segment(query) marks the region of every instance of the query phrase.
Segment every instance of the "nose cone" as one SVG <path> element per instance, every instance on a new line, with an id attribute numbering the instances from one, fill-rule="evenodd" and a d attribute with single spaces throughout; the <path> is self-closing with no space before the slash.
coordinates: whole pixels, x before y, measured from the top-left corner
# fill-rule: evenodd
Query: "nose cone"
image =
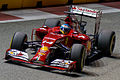
<path id="1" fill-rule="evenodd" d="M 49 48 L 45 46 L 42 46 L 38 51 L 36 54 L 31 60 L 33 62 L 41 63 L 41 60 L 44 64 L 45 63 L 47 55 L 50 53 Z"/>

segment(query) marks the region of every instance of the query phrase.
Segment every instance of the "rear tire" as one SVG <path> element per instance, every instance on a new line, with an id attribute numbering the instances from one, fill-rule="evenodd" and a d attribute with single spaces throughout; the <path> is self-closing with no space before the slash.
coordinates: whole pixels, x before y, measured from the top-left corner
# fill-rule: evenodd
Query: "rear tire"
<path id="1" fill-rule="evenodd" d="M 116 36 L 114 31 L 110 31 L 104 30 L 99 34 L 98 39 L 98 49 L 102 51 L 102 53 L 105 53 L 105 56 L 110 56 L 114 53 L 113 52 L 114 49 Z"/>
<path id="2" fill-rule="evenodd" d="M 71 56 L 71 60 L 76 61 L 77 61 L 76 66 L 76 72 L 81 72 L 82 71 L 85 64 L 85 57 L 86 59 L 85 55 L 86 57 L 85 51 L 86 53 L 85 48 L 86 47 L 82 45 L 82 44 L 74 44 L 72 47 Z"/>
<path id="3" fill-rule="evenodd" d="M 26 45 L 24 45 L 24 42 L 28 41 L 27 40 L 27 35 L 23 33 L 19 32 L 15 32 L 17 33 L 14 33 L 11 43 L 10 49 L 11 47 L 11 49 L 24 50 L 26 47 Z"/>
<path id="4" fill-rule="evenodd" d="M 53 27 L 60 26 L 60 20 L 56 19 L 48 19 L 46 20 L 44 25 L 52 28 Z"/>

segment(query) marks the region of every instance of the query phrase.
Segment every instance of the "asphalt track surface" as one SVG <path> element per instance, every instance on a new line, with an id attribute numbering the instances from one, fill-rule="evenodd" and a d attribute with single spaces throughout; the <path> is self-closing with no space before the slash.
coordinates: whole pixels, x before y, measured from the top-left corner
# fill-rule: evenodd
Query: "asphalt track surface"
<path id="1" fill-rule="evenodd" d="M 102 58 L 101 59 L 94 62 L 89 66 L 85 66 L 85 67 L 82 73 L 77 73 L 73 72 L 71 73 L 67 73 L 63 71 L 53 70 L 51 70 L 47 68 L 34 68 L 22 65 L 6 62 L 5 62 L 3 58 L 4 58 L 5 50 L 9 48 L 10 42 L 14 32 L 24 32 L 28 34 L 30 40 L 30 36 L 31 34 L 32 28 L 38 28 L 43 25 L 43 24 L 45 20 L 41 20 L 31 21 L 22 22 L 6 23 L 0 24 L 0 80 L 120 80 L 120 13 L 110 13 L 108 14 L 103 14 L 102 20 L 101 23 L 101 29 L 105 29 L 114 30 L 116 33 L 116 38 L 117 36 L 116 43 L 116 44 L 113 56 L 110 58 L 106 57 Z M 93 20 L 88 19 L 89 22 L 87 26 L 88 27 L 88 31 L 92 32 L 91 29 L 92 31 L 93 22 L 94 24 Z"/>

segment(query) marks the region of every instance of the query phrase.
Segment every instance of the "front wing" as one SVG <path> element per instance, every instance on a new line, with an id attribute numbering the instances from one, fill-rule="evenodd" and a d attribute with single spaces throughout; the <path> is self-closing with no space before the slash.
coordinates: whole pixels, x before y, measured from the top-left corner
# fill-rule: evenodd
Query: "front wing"
<path id="1" fill-rule="evenodd" d="M 33 65 L 46 67 L 51 68 L 57 69 L 60 70 L 71 71 L 75 69 L 76 67 L 76 61 L 67 60 L 61 59 L 56 59 L 52 61 L 49 65 L 39 63 L 31 62 L 31 60 L 29 58 L 28 54 L 25 52 L 14 49 L 8 49 L 6 52 L 5 58 L 6 60 L 10 60 L 16 62 L 29 64 Z"/>

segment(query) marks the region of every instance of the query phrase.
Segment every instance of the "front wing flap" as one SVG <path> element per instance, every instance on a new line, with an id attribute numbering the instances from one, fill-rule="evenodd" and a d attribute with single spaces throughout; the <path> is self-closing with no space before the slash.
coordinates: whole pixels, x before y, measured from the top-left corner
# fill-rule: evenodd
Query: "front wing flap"
<path id="1" fill-rule="evenodd" d="M 9 59 L 14 58 L 23 60 L 28 61 L 29 59 L 29 57 L 27 53 L 25 52 L 14 49 L 8 49 L 6 52 L 5 59 Z"/>

